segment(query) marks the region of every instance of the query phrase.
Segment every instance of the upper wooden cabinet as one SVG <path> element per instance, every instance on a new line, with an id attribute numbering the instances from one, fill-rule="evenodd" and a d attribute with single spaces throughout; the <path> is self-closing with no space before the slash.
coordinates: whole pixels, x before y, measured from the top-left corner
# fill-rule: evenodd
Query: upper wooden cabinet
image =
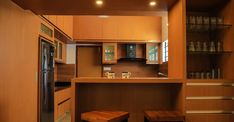
<path id="1" fill-rule="evenodd" d="M 75 16 L 74 19 L 74 39 L 83 40 L 93 39 L 114 40 L 129 40 L 127 41 L 135 40 L 133 41 L 140 40 L 150 40 L 161 41 L 161 28 L 162 26 L 161 17 L 153 16 L 116 16 L 104 17 L 104 18 L 96 16 Z"/>
<path id="2" fill-rule="evenodd" d="M 84 39 L 82 40 L 91 39 L 101 39 L 102 37 L 102 18 L 100 18 L 96 16 L 77 16 L 75 17 L 74 18 L 74 39 Z"/>
<path id="3" fill-rule="evenodd" d="M 49 15 L 44 15 L 45 18 L 48 19 L 48 20 L 62 31 L 71 38 L 73 38 L 73 16 L 65 16 Z"/>

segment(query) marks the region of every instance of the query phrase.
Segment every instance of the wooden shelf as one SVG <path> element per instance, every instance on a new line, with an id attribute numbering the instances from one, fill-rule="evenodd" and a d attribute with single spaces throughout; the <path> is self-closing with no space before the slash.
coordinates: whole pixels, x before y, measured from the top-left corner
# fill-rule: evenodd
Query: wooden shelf
<path id="1" fill-rule="evenodd" d="M 187 32 L 207 32 L 221 30 L 228 29 L 232 27 L 232 25 L 230 24 L 188 24 L 186 25 L 187 27 Z"/>
<path id="2" fill-rule="evenodd" d="M 190 51 L 186 53 L 189 55 L 217 55 L 230 54 L 232 53 L 232 51 L 228 51 L 216 52 L 210 52 L 206 51 L 208 52 L 200 51 L 193 51 L 195 52 Z"/>
<path id="3" fill-rule="evenodd" d="M 229 82 L 234 82 L 234 80 L 228 79 L 187 79 L 187 83 L 225 83 L 226 82 L 231 83 Z"/>

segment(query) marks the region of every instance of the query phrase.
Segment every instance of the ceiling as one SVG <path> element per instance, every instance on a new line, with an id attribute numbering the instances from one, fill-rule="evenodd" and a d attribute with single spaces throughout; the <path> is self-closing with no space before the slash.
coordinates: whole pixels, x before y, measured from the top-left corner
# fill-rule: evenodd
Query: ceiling
<path id="1" fill-rule="evenodd" d="M 231 0 L 187 0 L 186 2 L 187 10 L 192 11 L 212 11 L 210 12 L 217 10 L 221 8 Z"/>
<path id="2" fill-rule="evenodd" d="M 178 1 L 179 0 L 156 0 L 157 4 L 157 5 L 153 7 L 149 5 L 150 0 L 103 0 L 103 4 L 102 6 L 98 6 L 95 4 L 95 0 L 11 0 L 13 1 L 24 9 L 28 9 L 32 11 L 37 14 L 44 15 L 149 15 L 147 14 L 153 15 L 159 13 L 157 12 L 167 11 L 174 3 Z"/>

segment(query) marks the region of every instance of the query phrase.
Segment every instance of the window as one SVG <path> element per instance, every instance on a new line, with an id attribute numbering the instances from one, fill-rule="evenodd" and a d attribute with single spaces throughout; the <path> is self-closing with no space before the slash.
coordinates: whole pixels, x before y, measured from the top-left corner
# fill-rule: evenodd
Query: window
<path id="1" fill-rule="evenodd" d="M 163 42 L 162 45 L 162 50 L 163 48 L 162 53 L 163 53 L 162 56 L 162 60 L 163 62 L 167 62 L 168 60 L 168 40 L 167 40 Z"/>

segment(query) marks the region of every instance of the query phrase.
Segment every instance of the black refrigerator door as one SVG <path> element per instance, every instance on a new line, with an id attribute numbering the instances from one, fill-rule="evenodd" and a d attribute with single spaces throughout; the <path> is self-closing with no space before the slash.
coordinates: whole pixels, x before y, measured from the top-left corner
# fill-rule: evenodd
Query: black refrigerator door
<path id="1" fill-rule="evenodd" d="M 54 120 L 54 58 L 53 60 L 54 47 L 49 43 L 45 41 L 41 40 L 40 57 L 40 79 L 39 85 L 40 95 L 40 122 L 53 122 Z"/>

